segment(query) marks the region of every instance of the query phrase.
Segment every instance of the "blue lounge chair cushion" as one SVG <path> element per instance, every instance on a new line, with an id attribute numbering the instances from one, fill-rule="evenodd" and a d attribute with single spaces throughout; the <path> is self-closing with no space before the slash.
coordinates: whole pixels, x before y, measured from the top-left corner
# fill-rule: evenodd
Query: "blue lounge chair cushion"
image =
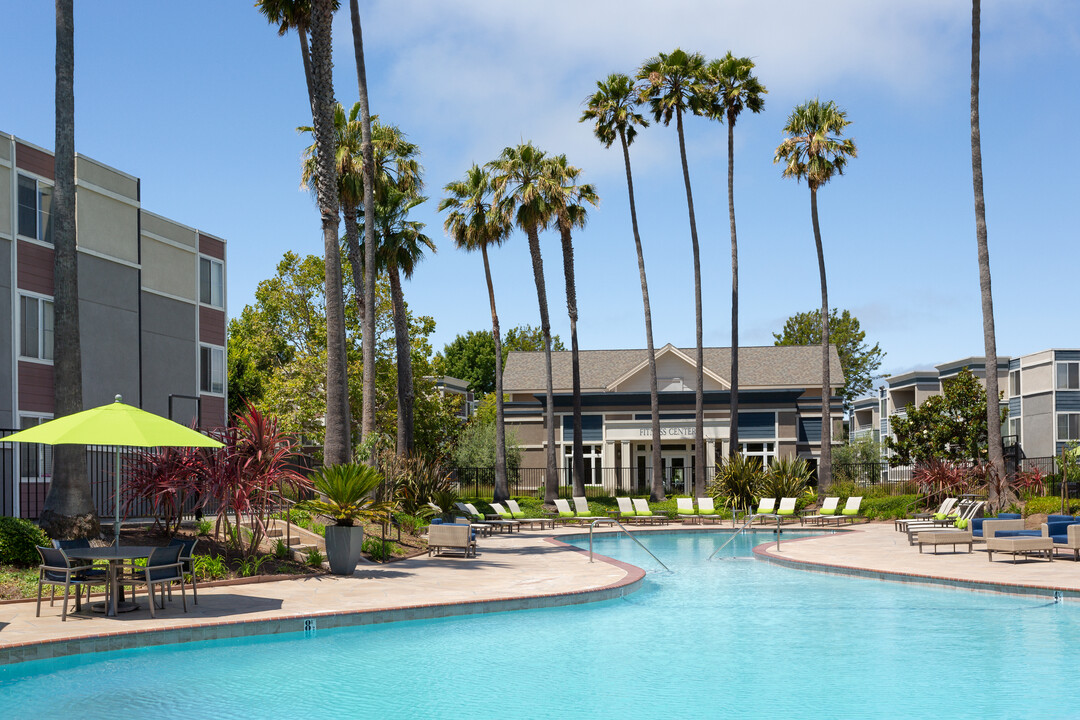
<path id="1" fill-rule="evenodd" d="M 1004 530 L 995 532 L 995 537 L 1003 538 L 1006 537 L 1041 537 L 1041 530 L 1030 530 L 1026 529 L 1024 530 Z"/>

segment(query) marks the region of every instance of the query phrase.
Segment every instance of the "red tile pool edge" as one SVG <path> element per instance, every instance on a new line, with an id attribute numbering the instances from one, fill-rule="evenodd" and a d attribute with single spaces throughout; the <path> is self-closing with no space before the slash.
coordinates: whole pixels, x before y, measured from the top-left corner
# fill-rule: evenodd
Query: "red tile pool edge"
<path id="1" fill-rule="evenodd" d="M 322 629 L 519 610 L 555 607 L 601 601 L 622 597 L 638 590 L 646 574 L 641 568 L 595 553 L 594 558 L 624 570 L 627 574 L 617 582 L 598 588 L 576 591 L 482 600 L 464 603 L 430 603 L 372 610 L 350 611 L 335 611 L 288 615 L 266 619 L 209 622 L 158 629 L 131 630 L 93 635 L 0 645 L 0 665 L 79 654 L 206 640 L 304 631 L 304 620 L 315 619 Z M 549 537 L 545 541 L 560 547 L 583 553 L 587 551 Z"/>
<path id="2" fill-rule="evenodd" d="M 873 569 L 783 557 L 769 550 L 776 542 L 771 542 L 753 547 L 754 558 L 792 569 L 904 583 L 913 583 L 983 592 L 1055 598 L 1059 597 L 1072 600 L 1080 600 L 1080 590 L 1058 586 L 986 581 L 954 578 L 943 576 Z M 813 536 L 783 541 L 781 547 L 785 544 L 816 539 Z"/>

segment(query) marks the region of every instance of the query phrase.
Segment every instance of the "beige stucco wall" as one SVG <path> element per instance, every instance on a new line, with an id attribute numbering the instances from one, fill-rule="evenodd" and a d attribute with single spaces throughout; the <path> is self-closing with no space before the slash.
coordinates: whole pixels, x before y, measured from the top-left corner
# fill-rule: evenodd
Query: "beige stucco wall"
<path id="1" fill-rule="evenodd" d="M 797 436 L 797 417 L 795 413 L 786 412 L 780 412 L 778 415 L 778 439 L 787 439 L 794 440 Z"/>
<path id="2" fill-rule="evenodd" d="M 196 254 L 158 241 L 144 235 L 142 239 L 142 285 L 145 289 L 158 291 L 174 296 L 196 301 L 198 284 L 198 258 Z"/>
<path id="3" fill-rule="evenodd" d="M 1048 393 L 1031 397 L 1023 397 L 1023 415 L 1021 444 L 1025 454 L 1029 457 L 1045 457 L 1056 455 L 1056 421 L 1053 409 L 1053 393 Z"/>
<path id="4" fill-rule="evenodd" d="M 77 156 L 76 161 L 76 172 L 77 182 L 88 182 L 112 192 L 134 200 L 138 200 L 138 183 L 136 179 L 101 164 L 88 158 Z"/>
<path id="5" fill-rule="evenodd" d="M 1023 367 L 1021 371 L 1021 392 L 1024 396 L 1034 393 L 1052 391 L 1054 379 L 1053 364 L 1049 362 L 1049 355 L 1043 364 L 1032 367 Z"/>
<path id="6" fill-rule="evenodd" d="M 11 144 L 10 137 L 5 135 L 0 135 L 0 159 L 11 161 Z"/>
<path id="7" fill-rule="evenodd" d="M 670 386 L 670 378 L 680 378 L 685 390 L 692 391 L 696 388 L 696 369 L 677 356 L 668 353 L 657 359 L 657 368 L 658 386 L 662 392 Z M 650 392 L 649 369 L 645 367 L 617 387 L 619 392 Z M 704 378 L 704 390 L 724 390 L 724 386 L 711 378 L 706 374 Z"/>
<path id="8" fill-rule="evenodd" d="M 144 233 L 148 232 L 189 247 L 194 250 L 198 250 L 198 235 L 195 230 L 148 212 L 142 211 L 142 229 Z"/>
<path id="9" fill-rule="evenodd" d="M 78 243 L 81 248 L 101 253 L 107 256 L 134 263 L 138 263 L 138 208 L 98 193 L 84 186 L 76 189 L 77 205 Z"/>

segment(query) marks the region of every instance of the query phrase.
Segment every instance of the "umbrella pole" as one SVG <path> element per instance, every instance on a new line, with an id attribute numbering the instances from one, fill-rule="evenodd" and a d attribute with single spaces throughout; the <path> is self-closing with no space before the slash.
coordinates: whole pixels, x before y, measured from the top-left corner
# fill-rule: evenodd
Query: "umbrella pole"
<path id="1" fill-rule="evenodd" d="M 120 450 L 119 446 L 115 446 L 115 487 L 114 510 L 114 545 L 119 548 L 120 524 L 120 511 L 119 507 L 120 501 L 119 497 L 120 491 Z"/>

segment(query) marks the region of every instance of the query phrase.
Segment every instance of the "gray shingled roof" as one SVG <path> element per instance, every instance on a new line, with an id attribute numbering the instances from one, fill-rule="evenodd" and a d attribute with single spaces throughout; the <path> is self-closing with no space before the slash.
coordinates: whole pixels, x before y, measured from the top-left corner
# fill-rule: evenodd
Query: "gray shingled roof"
<path id="1" fill-rule="evenodd" d="M 741 347 L 739 351 L 740 387 L 794 386 L 812 387 L 821 383 L 821 346 L 779 346 Z M 591 350 L 579 352 L 582 391 L 587 392 L 604 391 L 608 385 L 647 360 L 647 349 L 626 350 Z M 541 391 L 545 385 L 545 364 L 543 351 L 530 352 L 509 352 L 504 372 L 504 391 L 509 392 Z M 569 390 L 572 385 L 570 351 L 552 351 L 553 386 L 557 392 Z M 703 348 L 705 367 L 726 380 L 730 378 L 731 348 Z M 843 384 L 843 376 L 838 357 L 833 346 L 830 376 L 833 384 Z M 693 360 L 696 348 L 678 348 L 681 352 Z"/>

